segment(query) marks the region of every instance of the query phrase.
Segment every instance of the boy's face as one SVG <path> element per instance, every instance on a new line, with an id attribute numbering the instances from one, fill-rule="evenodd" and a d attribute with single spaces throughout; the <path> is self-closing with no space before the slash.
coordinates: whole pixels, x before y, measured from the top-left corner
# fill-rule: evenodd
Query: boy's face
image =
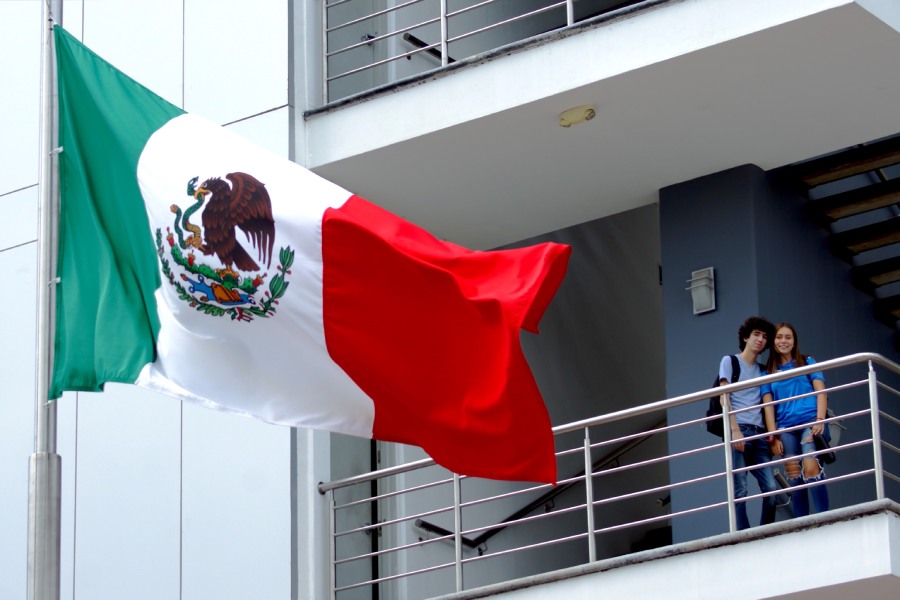
<path id="1" fill-rule="evenodd" d="M 761 353 L 766 348 L 767 342 L 767 334 L 763 331 L 754 329 L 745 340 L 746 345 L 757 353 Z"/>

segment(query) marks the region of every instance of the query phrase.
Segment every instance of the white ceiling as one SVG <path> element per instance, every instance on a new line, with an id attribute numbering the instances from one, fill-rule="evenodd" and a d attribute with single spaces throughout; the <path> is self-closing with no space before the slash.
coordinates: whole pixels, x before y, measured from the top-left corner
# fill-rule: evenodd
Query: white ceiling
<path id="1" fill-rule="evenodd" d="M 710 44 L 582 84 L 575 75 L 603 60 L 606 73 L 616 51 L 626 64 L 634 48 L 605 46 L 602 28 L 458 70 L 418 86 L 385 92 L 378 98 L 314 116 L 308 121 L 309 164 L 317 173 L 429 229 L 438 236 L 475 248 L 492 247 L 654 202 L 660 188 L 748 162 L 769 169 L 900 131 L 900 33 L 852 2 Z M 553 92 L 533 100 L 485 111 L 474 119 L 445 113 L 472 100 L 539 89 L 549 61 L 556 61 L 577 85 L 556 92 L 558 81 L 545 86 Z M 595 103 L 596 119 L 567 129 L 558 126 L 558 114 L 569 107 Z M 377 120 L 397 121 L 398 131 L 408 122 L 411 135 L 394 137 L 379 146 Z M 421 131 L 428 118 L 436 121 L 432 131 Z M 503 94 L 492 87 L 503 85 Z"/>

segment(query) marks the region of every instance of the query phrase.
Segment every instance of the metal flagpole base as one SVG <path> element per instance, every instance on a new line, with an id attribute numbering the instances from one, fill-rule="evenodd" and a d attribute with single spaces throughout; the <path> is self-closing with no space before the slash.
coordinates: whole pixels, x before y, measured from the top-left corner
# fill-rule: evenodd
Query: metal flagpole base
<path id="1" fill-rule="evenodd" d="M 29 460 L 29 488 L 27 590 L 27 599 L 32 600 L 58 600 L 60 595 L 61 475 L 61 457 L 54 453 L 33 453 Z"/>

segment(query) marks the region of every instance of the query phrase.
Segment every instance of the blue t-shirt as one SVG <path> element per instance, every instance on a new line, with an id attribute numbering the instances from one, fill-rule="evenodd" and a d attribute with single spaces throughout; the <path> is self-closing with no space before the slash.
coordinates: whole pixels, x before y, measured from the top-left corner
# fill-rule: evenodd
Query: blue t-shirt
<path id="1" fill-rule="evenodd" d="M 817 395 L 813 395 L 781 404 L 776 406 L 776 421 L 779 428 L 789 427 L 814 422 L 817 416 Z M 772 393 L 774 401 L 795 396 L 814 391 L 812 380 L 817 379 L 824 383 L 824 377 L 821 371 L 809 374 L 788 379 L 761 386 L 761 394 Z M 785 371 L 795 367 L 793 360 L 777 368 L 780 371 Z M 817 362 L 811 357 L 807 357 L 807 364 L 811 365 Z"/>
<path id="2" fill-rule="evenodd" d="M 731 393 L 731 405 L 733 410 L 760 405 L 762 396 L 759 386 Z M 761 410 L 757 409 L 738 413 L 734 416 L 738 424 L 764 426 Z M 762 375 L 758 362 L 750 366 L 742 360 L 740 355 L 737 355 L 740 367 L 739 383 Z M 732 365 L 730 356 L 725 355 L 720 362 L 719 374 L 720 380 L 724 379 L 731 383 L 732 371 Z"/>

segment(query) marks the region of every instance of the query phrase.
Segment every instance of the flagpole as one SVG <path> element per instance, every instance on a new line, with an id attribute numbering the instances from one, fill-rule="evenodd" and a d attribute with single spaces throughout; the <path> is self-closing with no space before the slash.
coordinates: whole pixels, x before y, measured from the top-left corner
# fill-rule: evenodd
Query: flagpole
<path id="1" fill-rule="evenodd" d="M 41 102 L 39 187 L 40 191 L 39 220 L 36 333 L 35 416 L 35 447 L 29 461 L 27 596 L 28 600 L 58 600 L 60 596 L 61 459 L 56 450 L 56 403 L 49 399 L 50 377 L 52 358 L 54 287 L 58 182 L 56 165 L 57 145 L 56 93 L 55 84 L 55 59 L 52 46 L 52 24 L 61 22 L 62 0 L 44 0 L 42 10 Z"/>

